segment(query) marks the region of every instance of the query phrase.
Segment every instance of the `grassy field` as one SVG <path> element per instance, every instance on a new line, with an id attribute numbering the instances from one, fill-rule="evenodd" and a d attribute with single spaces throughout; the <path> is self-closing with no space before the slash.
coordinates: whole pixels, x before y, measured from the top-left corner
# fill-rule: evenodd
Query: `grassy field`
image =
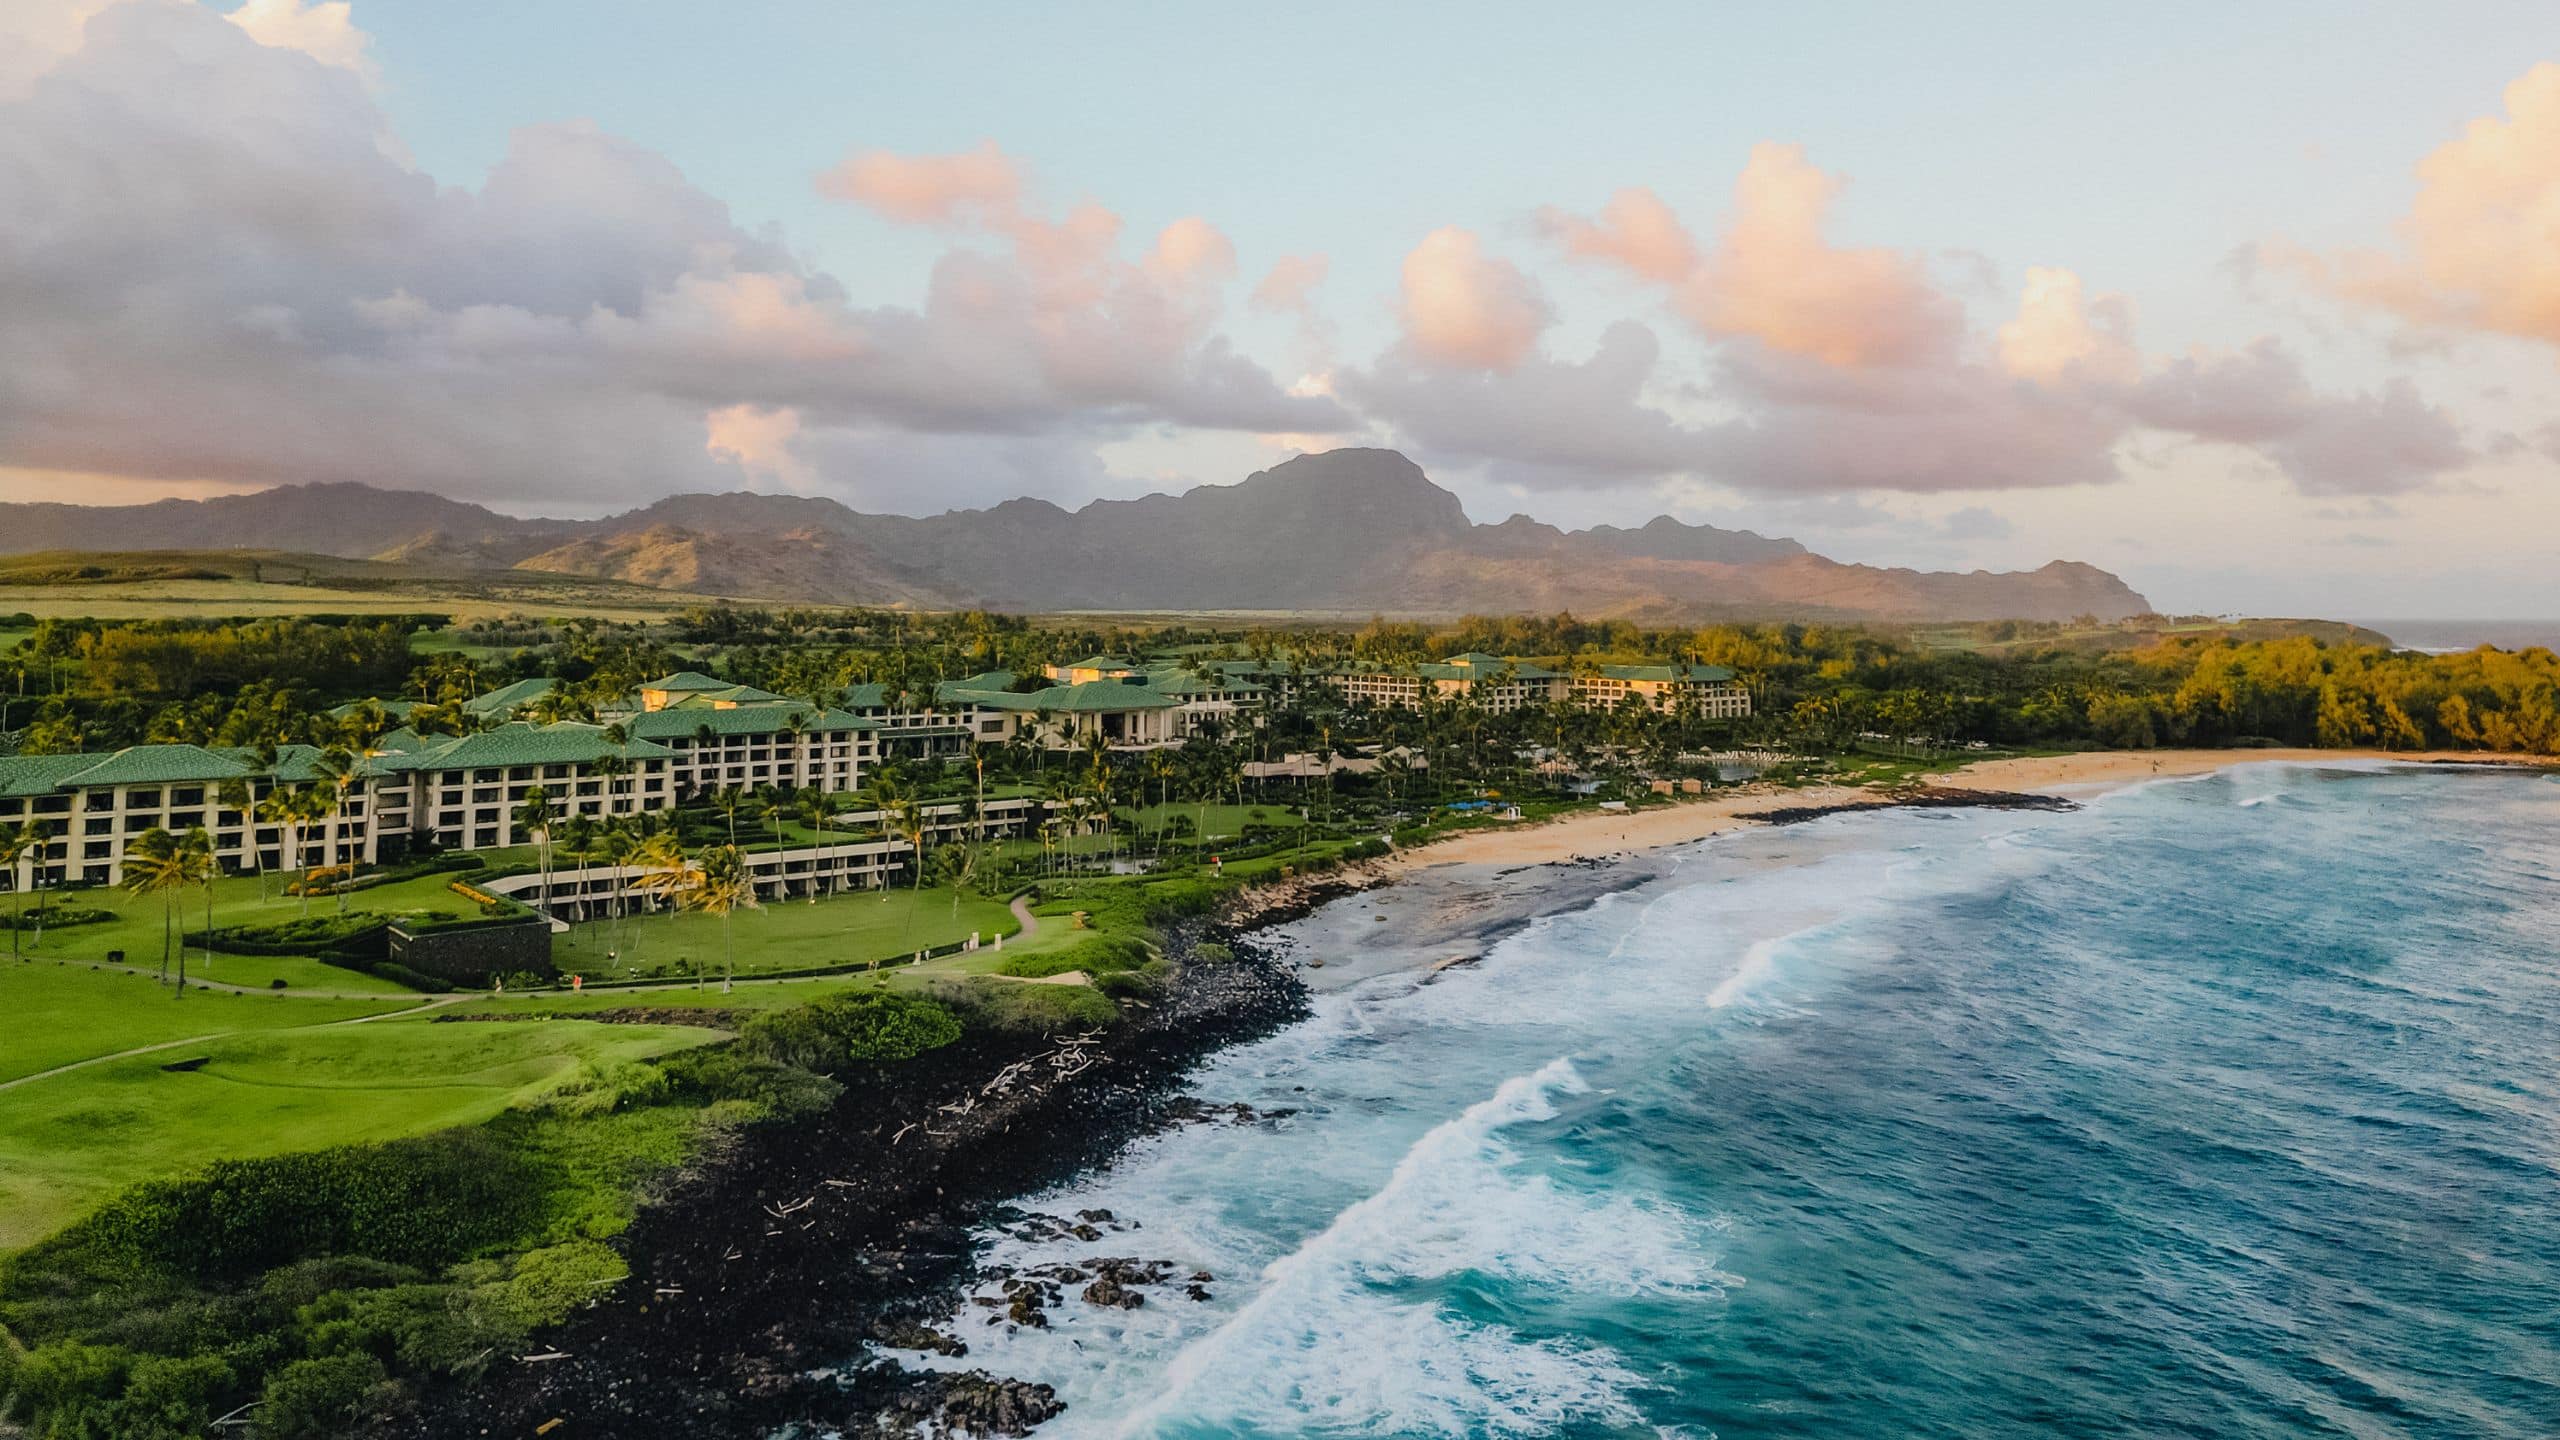
<path id="1" fill-rule="evenodd" d="M 740 910 L 728 922 L 736 972 L 740 976 L 894 959 L 922 948 L 966 939 L 973 931 L 987 938 L 1015 932 L 1017 925 L 1003 900 L 953 892 L 929 886 L 918 895 L 904 888 L 858 892 L 817 900 L 769 901 L 755 910 Z M 721 919 L 700 913 L 668 913 L 586 923 L 554 939 L 554 965 L 595 980 L 690 974 L 692 966 L 719 975 L 725 950 Z"/>
<path id="2" fill-rule="evenodd" d="M 405 565 L 280 552 L 170 551 L 119 554 L 54 552 L 0 558 L 0 614 L 111 619 L 260 617 L 319 613 L 360 614 L 440 612 L 462 621 L 521 615 L 655 621 L 714 597 L 574 576 L 514 570 L 443 573 Z"/>
<path id="3" fill-rule="evenodd" d="M 118 1189 L 144 1179 L 185 1173 L 211 1161 L 397 1137 L 483 1120 L 595 1067 L 647 1058 L 720 1038 L 718 1031 L 684 1026 L 437 1024 L 421 1019 L 357 1026 L 251 1032 L 49 1075 L 0 1094 L 0 1248 L 24 1244 L 49 1233 Z M 333 1002 L 233 997 L 236 1011 L 264 1007 L 312 1022 Z M 152 982 L 86 971 L 72 973 L 105 987 L 141 986 L 136 1008 L 171 1008 Z M 94 1017 L 114 1005 L 93 994 L 68 1007 Z M 200 1068 L 175 1073 L 161 1068 L 173 1058 L 207 1060 Z M 107 1043 L 93 1026 L 91 1044 Z"/>
<path id="4" fill-rule="evenodd" d="M 92 1057 L 189 1037 L 313 1025 L 395 1011 L 422 999 L 404 992 L 373 999 L 318 999 L 274 993 L 250 994 L 192 990 L 182 999 L 149 976 L 47 962 L 12 964 L 0 959 L 0 1012 L 9 1018 L 0 1035 L 0 1083 Z M 16 1092 L 0 1096 L 0 1110 L 6 1110 Z"/>
<path id="5" fill-rule="evenodd" d="M 116 950 L 125 951 L 126 963 L 157 966 L 162 952 L 163 908 L 162 898 L 138 896 L 117 889 L 101 888 L 58 893 L 64 905 L 112 911 L 112 920 L 46 929 L 39 940 L 31 931 L 20 937 L 26 954 L 34 958 L 97 961 Z M 363 976 L 305 959 L 215 955 L 210 972 L 203 971 L 201 946 L 190 948 L 189 974 L 228 983 L 265 986 L 272 978 L 285 978 L 290 986 L 353 990 L 397 989 Z M 289 876 L 270 875 L 263 880 L 248 876 L 221 878 L 213 887 L 214 923 L 217 929 L 272 925 L 306 914 L 304 900 L 283 894 Z M 346 897 L 349 911 L 396 915 L 435 912 L 459 918 L 473 912 L 474 903 L 450 890 L 454 875 L 421 876 L 357 891 Z M 176 926 L 199 929 L 205 925 L 205 893 L 199 889 L 181 892 Z M 337 914 L 337 896 L 314 896 L 308 902 L 307 914 L 317 918 Z M 0 932 L 0 960 L 10 954 L 9 937 Z"/>

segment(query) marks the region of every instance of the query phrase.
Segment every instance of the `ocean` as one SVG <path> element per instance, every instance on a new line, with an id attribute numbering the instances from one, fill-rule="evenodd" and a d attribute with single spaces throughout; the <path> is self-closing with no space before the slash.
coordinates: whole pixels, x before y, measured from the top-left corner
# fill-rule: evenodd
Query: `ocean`
<path id="1" fill-rule="evenodd" d="M 1432 976 L 1384 975 L 1318 998 L 1312 1019 L 1213 1061 L 1193 1088 L 1265 1118 L 1166 1132 L 1030 1208 L 1111 1211 L 1126 1228 L 1098 1242 L 987 1237 L 1000 1267 L 1128 1255 L 1210 1272 L 1207 1302 L 1162 1288 L 1139 1310 L 1056 1304 L 1050 1329 L 1012 1329 L 968 1304 L 951 1320 L 975 1367 L 1055 1385 L 1070 1407 L 1043 1436 L 2280 1437 L 2549 1437 L 2560 1433 L 2560 781 L 2512 772 L 2256 766 L 2114 792 L 2073 813 L 1877 812 L 1725 836 L 1681 851 L 1658 879 L 1500 938 L 1479 962 Z"/>

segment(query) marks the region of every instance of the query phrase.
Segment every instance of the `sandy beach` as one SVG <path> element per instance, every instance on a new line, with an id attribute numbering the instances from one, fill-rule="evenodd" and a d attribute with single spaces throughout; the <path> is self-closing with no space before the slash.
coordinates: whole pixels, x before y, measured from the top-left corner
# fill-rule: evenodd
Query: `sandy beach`
<path id="1" fill-rule="evenodd" d="M 1394 856 L 1379 864 L 1385 876 L 1453 864 L 1538 865 L 1602 858 L 1690 842 L 1736 829 L 1771 811 L 1893 803 L 1889 792 L 1846 786 L 1748 788 L 1631 813 L 1580 812 L 1550 821 L 1474 831 Z M 2190 749 L 2092 752 L 2064 756 L 1984 759 L 1932 780 L 1937 787 L 2074 796 L 2087 791 L 2153 779 L 2198 775 L 2242 764 L 2368 762 L 2549 764 L 2535 759 L 2467 752 L 2283 749 Z"/>

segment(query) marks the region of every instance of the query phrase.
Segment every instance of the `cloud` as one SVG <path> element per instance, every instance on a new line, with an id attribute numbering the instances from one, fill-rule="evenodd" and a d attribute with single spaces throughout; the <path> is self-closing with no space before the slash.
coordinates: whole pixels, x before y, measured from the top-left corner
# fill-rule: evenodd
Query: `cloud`
<path id="1" fill-rule="evenodd" d="M 998 254 L 963 245 L 940 258 L 920 307 L 866 306 L 771 233 L 746 229 L 663 155 L 584 123 L 526 126 L 477 190 L 442 185 L 405 163 L 374 97 L 355 72 L 260 40 L 199 5 L 131 0 L 101 9 L 20 92 L 0 92 L 0 193 L 48 196 L 47 205 L 0 210 L 0 468 L 149 477 L 171 486 L 358 479 L 522 505 L 593 508 L 737 482 L 742 467 L 773 483 L 905 491 L 897 477 L 838 470 L 839 461 L 918 453 L 886 436 L 1002 437 L 1003 445 L 952 444 L 953 452 L 1057 459 L 1149 425 L 1322 433 L 1350 423 L 1330 398 L 1292 395 L 1217 329 L 1234 249 L 1205 219 L 1178 220 L 1130 256 L 1116 215 L 1089 203 L 1052 218 L 1027 209 L 1019 167 L 989 148 L 960 166 L 861 166 L 866 195 L 927 222 L 998 232 Z M 944 474 L 937 505 L 1016 494 L 1004 468 Z M 324 6 L 288 9 L 326 36 Z"/>
<path id="2" fill-rule="evenodd" d="M 2266 259 L 2299 273 L 2341 298 L 2392 313 L 2423 327 L 2501 334 L 2560 344 L 2560 210 L 2560 65 L 2544 61 L 2510 84 L 2504 94 L 2506 118 L 2483 117 L 2426 156 L 2417 168 L 2418 192 L 2399 226 L 2399 250 L 2361 249 L 2323 256 L 2280 241 L 2265 247 Z"/>
<path id="3" fill-rule="evenodd" d="M 1551 208 L 1541 212 L 1542 225 L 1574 257 L 1613 263 L 1669 288 L 1675 309 L 1708 336 L 1753 338 L 1777 350 L 1845 368 L 1908 364 L 1945 355 L 1962 329 L 1961 308 L 1931 285 L 1918 258 L 1890 249 L 1835 247 L 1824 235 L 1829 209 L 1846 182 L 1813 166 L 1798 145 L 1755 144 L 1734 189 L 1734 214 L 1711 248 L 1699 248 L 1671 210 L 1647 189 L 1620 190 L 1595 222 Z"/>
<path id="4" fill-rule="evenodd" d="M 1647 187 L 1629 187 L 1616 192 L 1595 220 L 1585 221 L 1554 206 L 1543 207 L 1537 214 L 1540 225 L 1573 258 L 1617 263 L 1643 279 L 1671 285 L 1688 278 L 1699 266 L 1698 246 L 1667 204 Z"/>
<path id="5" fill-rule="evenodd" d="M 2166 363 L 2123 394 L 2125 409 L 2137 423 L 2203 440 L 2256 448 L 2278 467 L 2300 492 L 2313 495 L 2389 495 L 2414 490 L 2462 468 L 2474 459 L 2450 414 L 2424 401 L 2410 381 L 2396 377 L 2378 391 L 2339 396 L 2317 394 L 2292 353 L 2274 339 L 2263 339 L 2236 352 L 2199 351 Z"/>
<path id="6" fill-rule="evenodd" d="M 829 197 L 860 204 L 901 223 L 951 226 L 998 223 L 1018 214 L 1025 182 L 1022 166 L 989 140 L 972 150 L 955 154 L 907 156 L 884 150 L 858 152 L 816 178 L 819 191 Z"/>
<path id="7" fill-rule="evenodd" d="M 1970 506 L 1951 512 L 1940 524 L 1940 534 L 1946 539 L 1959 541 L 2008 539 L 2015 534 L 2015 526 L 2010 520 L 1986 507 Z"/>
<path id="8" fill-rule="evenodd" d="M 348 0 L 248 0 L 227 17 L 262 45 L 301 52 L 325 64 L 354 72 L 370 85 L 379 85 L 379 72 L 369 53 L 370 37 L 354 25 Z"/>
<path id="9" fill-rule="evenodd" d="M 789 490 L 804 492 L 815 489 L 817 477 L 809 465 L 797 455 L 792 445 L 802 426 L 799 411 L 788 407 L 770 409 L 749 404 L 737 404 L 714 410 L 705 415 L 706 453 L 733 462 L 751 478 L 771 479 Z"/>
<path id="10" fill-rule="evenodd" d="M 1313 293 L 1322 286 L 1328 275 L 1329 262 L 1326 256 L 1319 255 L 1283 256 L 1273 264 L 1251 293 L 1248 303 L 1257 310 L 1297 314 L 1304 317 L 1312 315 Z"/>
<path id="11" fill-rule="evenodd" d="M 2080 277 L 2065 268 L 2030 268 L 2017 317 L 2000 328 L 1997 335 L 1999 361 L 2008 374 L 2050 386 L 2074 380 L 2111 385 L 2129 384 L 2139 376 L 2143 362 L 2132 342 L 2130 305 L 2117 295 L 2087 300 Z"/>
<path id="12" fill-rule="evenodd" d="M 1590 358 L 1578 364 L 1540 354 L 1523 356 L 1507 368 L 1447 369 L 1398 350 L 1370 368 L 1345 368 L 1334 377 L 1335 390 L 1353 407 L 1391 423 L 1406 441 L 1428 454 L 1453 460 L 1493 462 L 1501 482 L 1539 488 L 1604 486 L 1695 469 L 1704 458 L 1703 432 L 1642 403 L 1641 396 L 1659 358 L 1660 342 L 1648 326 L 1623 320 L 1606 329 Z"/>
<path id="13" fill-rule="evenodd" d="M 1431 232 L 1406 255 L 1401 272 L 1400 315 L 1404 345 L 1423 363 L 1459 369 L 1501 372 L 1515 368 L 1533 349 L 1541 332 L 1552 322 L 1554 312 L 1536 285 L 1514 264 L 1485 254 L 1476 235 L 1454 225 Z"/>

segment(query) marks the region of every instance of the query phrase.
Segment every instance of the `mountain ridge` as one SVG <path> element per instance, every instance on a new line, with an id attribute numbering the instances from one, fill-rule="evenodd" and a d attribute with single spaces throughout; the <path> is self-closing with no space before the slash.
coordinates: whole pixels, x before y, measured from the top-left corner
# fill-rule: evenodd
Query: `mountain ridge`
<path id="1" fill-rule="evenodd" d="M 55 550 L 276 549 L 476 571 L 518 569 L 776 600 L 1037 610 L 1386 612 L 1408 615 L 1564 610 L 1667 622 L 1686 618 L 2058 619 L 2145 613 L 2150 605 L 2115 575 L 2081 562 L 2057 560 L 2029 572 L 1931 572 L 1834 562 L 1789 539 L 1657 517 L 1642 526 L 1566 530 L 1521 514 L 1491 525 L 1471 521 L 1459 499 L 1394 450 L 1347 449 L 1299 456 L 1232 484 L 1088 503 L 1073 511 L 1031 496 L 932 516 L 869 515 L 824 497 L 746 493 L 673 495 L 600 520 L 521 518 L 426 492 L 382 490 L 354 482 L 282 487 L 241 495 L 101 508 L 50 502 L 0 504 L 0 555 Z"/>

